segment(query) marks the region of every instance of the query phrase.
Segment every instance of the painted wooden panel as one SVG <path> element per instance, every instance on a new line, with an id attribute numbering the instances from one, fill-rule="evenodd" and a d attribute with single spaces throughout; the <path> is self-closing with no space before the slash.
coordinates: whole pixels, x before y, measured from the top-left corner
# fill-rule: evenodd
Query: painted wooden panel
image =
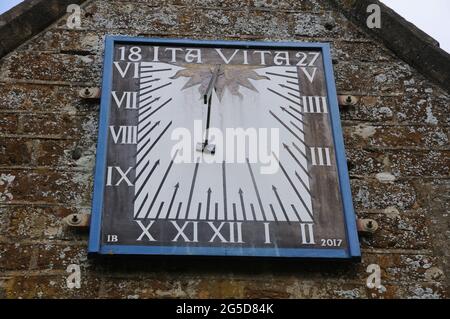
<path id="1" fill-rule="evenodd" d="M 323 44 L 224 42 L 187 41 L 109 37 L 106 48 L 101 119 L 98 149 L 90 246 L 91 253 L 134 254 L 220 255 L 246 256 L 352 258 L 360 256 L 350 193 L 328 46 Z"/>

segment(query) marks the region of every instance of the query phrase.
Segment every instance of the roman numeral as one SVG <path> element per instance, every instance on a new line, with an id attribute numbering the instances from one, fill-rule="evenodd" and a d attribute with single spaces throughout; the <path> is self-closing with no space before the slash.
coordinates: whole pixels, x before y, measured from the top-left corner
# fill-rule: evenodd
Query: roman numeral
<path id="1" fill-rule="evenodd" d="M 302 223 L 300 223 L 300 230 L 301 240 L 302 244 L 315 244 L 314 237 L 313 228 L 313 224 L 311 223 L 306 223 L 308 224 Z"/>
<path id="2" fill-rule="evenodd" d="M 221 222 L 219 226 L 216 227 L 213 222 L 208 222 L 209 227 L 210 226 L 214 233 L 209 241 L 210 242 L 214 242 L 217 238 L 220 242 L 225 243 L 243 243 L 242 232 L 242 222 Z M 228 225 L 228 228 L 223 226 Z"/>
<path id="3" fill-rule="evenodd" d="M 234 53 L 229 57 L 229 59 L 228 60 L 222 52 L 222 49 L 215 49 L 218 54 L 221 58 L 226 64 L 229 64 L 240 50 L 239 49 L 235 49 Z"/>
<path id="4" fill-rule="evenodd" d="M 138 92 L 124 92 L 123 91 L 119 98 L 119 96 L 117 91 L 112 91 L 112 95 L 118 109 L 119 107 L 119 109 L 124 105 L 125 105 L 125 109 L 137 109 L 137 100 Z"/>
<path id="5" fill-rule="evenodd" d="M 311 156 L 311 162 L 313 166 L 331 166 L 330 149 L 328 148 L 316 147 L 312 147 L 310 148 Z"/>
<path id="6" fill-rule="evenodd" d="M 137 144 L 137 126 L 119 126 L 117 132 L 115 127 L 114 126 L 110 126 L 110 132 L 115 145 L 116 144 L 120 141 L 120 144 Z"/>
<path id="7" fill-rule="evenodd" d="M 172 241 L 177 242 L 179 238 L 183 239 L 185 243 L 186 242 L 198 242 L 198 222 L 187 221 L 181 226 L 178 225 L 176 221 L 171 221 L 172 225 L 174 226 L 177 231 L 177 233 Z M 190 224 L 191 225 L 192 225 L 192 238 L 191 240 L 185 232 Z"/>
<path id="8" fill-rule="evenodd" d="M 125 63 L 118 62 L 114 62 L 114 65 L 116 69 L 119 73 L 121 77 L 121 78 L 125 78 L 129 73 L 131 71 L 135 79 L 139 78 L 139 63 L 135 63 L 129 62 Z M 122 68 L 123 64 L 125 64 L 124 68 L 123 66 Z"/>
<path id="9" fill-rule="evenodd" d="M 132 171 L 133 167 L 130 167 L 124 172 L 120 167 L 116 166 L 108 166 L 107 169 L 107 181 L 106 186 L 118 186 L 122 183 L 124 182 L 129 186 L 134 186 L 128 177 L 128 174 Z M 113 181 L 113 177 L 115 176 L 117 181 Z M 118 173 L 119 177 L 117 174 L 113 174 L 113 172 L 114 172 Z M 116 178 L 121 177 L 118 179 Z"/>
<path id="10" fill-rule="evenodd" d="M 314 96 L 302 96 L 303 108 L 304 113 L 328 113 L 328 110 L 327 101 L 326 97 Z"/>
<path id="11" fill-rule="evenodd" d="M 267 244 L 271 244 L 270 231 L 270 223 L 264 223 L 264 227 L 265 241 L 264 243 Z"/>
<path id="12" fill-rule="evenodd" d="M 145 227 L 141 221 L 136 221 L 142 231 L 141 235 L 137 238 L 137 241 L 142 241 L 144 237 L 145 236 L 148 240 L 149 241 L 156 241 L 149 231 L 152 226 L 154 223 L 154 221 L 150 221 L 148 225 L 146 226 Z"/>
<path id="13" fill-rule="evenodd" d="M 310 82 L 311 83 L 313 83 L 317 71 L 317 67 L 306 69 L 308 68 L 302 67 L 300 68 Z M 312 72 L 308 71 L 312 69 Z"/>

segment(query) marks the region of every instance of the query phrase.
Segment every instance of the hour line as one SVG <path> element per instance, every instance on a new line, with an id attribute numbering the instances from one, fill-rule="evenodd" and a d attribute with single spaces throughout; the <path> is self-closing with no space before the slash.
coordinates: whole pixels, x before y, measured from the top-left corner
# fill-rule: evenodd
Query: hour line
<path id="1" fill-rule="evenodd" d="M 160 165 L 160 160 L 157 160 L 151 170 L 146 177 L 145 181 L 144 181 L 136 194 L 134 198 L 134 202 L 137 199 L 141 192 L 144 188 L 150 178 L 157 167 L 158 166 Z M 143 172 L 142 170 L 141 172 Z"/>
<path id="2" fill-rule="evenodd" d="M 262 214 L 262 218 L 266 221 L 266 218 L 262 202 L 260 194 L 257 186 L 253 172 L 248 158 L 246 158 L 247 163 L 248 167 L 251 177 L 252 181 L 258 201 L 259 206 Z"/>
<path id="3" fill-rule="evenodd" d="M 275 153 L 272 152 L 273 155 L 277 160 L 286 178 L 289 182 L 291 186 L 302 203 L 312 220 L 314 220 L 312 214 L 304 201 L 302 197 L 297 189 L 283 166 L 275 154 Z"/>
<path id="4" fill-rule="evenodd" d="M 138 217 L 140 213 L 140 212 L 145 204 L 148 198 L 148 194 L 147 193 L 143 200 L 137 212 L 135 213 L 134 218 L 140 218 Z"/>
<path id="5" fill-rule="evenodd" d="M 208 219 L 210 215 L 210 211 L 211 197 L 211 193 L 212 191 L 210 187 L 209 187 L 207 191 L 207 197 L 206 214 L 206 218 L 204 219 Z"/>
<path id="6" fill-rule="evenodd" d="M 299 114 L 303 116 L 303 113 L 299 110 L 290 105 L 289 104 L 289 108 Z M 307 125 L 307 123 L 305 123 L 301 122 L 305 125 Z"/>
<path id="7" fill-rule="evenodd" d="M 142 108 L 140 109 L 139 116 L 140 117 L 142 118 L 146 113 L 152 109 L 152 105 L 150 104 L 148 104 L 148 107 L 144 108 L 146 109 Z M 160 99 L 160 97 L 158 98 L 156 98 L 149 103 L 154 103 L 156 101 Z"/>
<path id="8" fill-rule="evenodd" d="M 165 84 L 151 90 L 143 92 L 142 94 L 141 91 L 139 95 L 141 98 L 141 96 L 151 93 L 167 86 L 171 85 L 172 83 L 173 82 L 169 82 Z"/>
<path id="9" fill-rule="evenodd" d="M 289 95 L 295 98 L 300 100 L 301 98 L 297 95 L 299 94 L 293 94 L 292 92 L 288 92 L 288 96 Z"/>
<path id="10" fill-rule="evenodd" d="M 168 129 L 171 125 L 172 124 L 172 120 L 165 128 L 154 142 L 142 157 L 138 162 L 136 166 L 140 166 L 139 165 L 141 162 L 148 154 L 152 149 L 158 142 L 160 139 Z M 140 151 L 139 149 L 138 153 Z"/>
<path id="11" fill-rule="evenodd" d="M 273 185 L 272 184 L 272 189 L 275 195 L 280 206 L 285 217 L 288 222 L 288 224 L 290 224 L 290 220 L 288 216 L 284 206 L 278 193 L 277 188 Z"/>
<path id="12" fill-rule="evenodd" d="M 301 223 L 301 220 L 302 222 L 301 217 L 296 208 L 292 203 L 291 206 L 298 219 Z"/>
<path id="13" fill-rule="evenodd" d="M 294 142 L 292 143 L 295 149 L 300 153 L 307 159 L 307 156 L 304 151 L 299 148 L 301 147 L 298 147 Z"/>
<path id="14" fill-rule="evenodd" d="M 167 212 L 166 219 L 168 218 L 172 209 L 177 193 L 180 186 L 179 187 L 179 183 L 177 183 L 174 187 L 174 191 L 172 196 L 171 201 L 169 205 L 168 211 Z"/>
<path id="15" fill-rule="evenodd" d="M 201 209 L 202 203 L 200 202 L 199 201 L 198 206 L 196 217 L 194 217 L 194 220 L 197 220 L 202 219 L 201 213 Z"/>
<path id="16" fill-rule="evenodd" d="M 304 143 L 298 135 L 290 128 L 280 119 L 271 111 L 268 112 L 276 119 L 293 135 L 302 143 L 304 144 Z"/>
<path id="17" fill-rule="evenodd" d="M 146 88 L 153 85 L 151 84 L 154 82 L 160 81 L 159 80 L 161 79 L 150 79 L 145 80 L 141 79 L 140 84 L 140 89 L 142 89 Z"/>
<path id="18" fill-rule="evenodd" d="M 199 163 L 198 161 L 195 165 L 194 172 L 191 184 L 190 192 L 188 201 L 186 211 L 186 218 L 189 218 L 189 212 L 192 199 L 194 189 L 197 175 L 198 171 Z"/>
<path id="19" fill-rule="evenodd" d="M 275 222 L 278 224 L 279 221 L 276 214 L 272 204 L 269 204 L 269 206 L 273 216 L 274 216 Z"/>
<path id="20" fill-rule="evenodd" d="M 219 205 L 216 201 L 215 206 L 214 215 L 211 217 L 210 215 L 209 218 L 210 220 L 214 220 L 219 219 L 218 214 L 218 207 Z"/>
<path id="21" fill-rule="evenodd" d="M 149 166 L 150 162 L 151 161 L 147 161 L 147 163 L 145 165 L 136 177 L 135 179 L 135 183 L 133 184 L 137 184 L 136 183 L 139 179 L 142 174 L 146 169 Z M 137 167 L 133 168 L 136 169 L 136 168 Z"/>
<path id="22" fill-rule="evenodd" d="M 159 219 L 160 217 L 161 212 L 163 208 L 165 202 L 163 201 L 162 201 L 158 210 L 158 212 L 155 218 L 155 219 Z"/>
<path id="23" fill-rule="evenodd" d="M 270 72 L 266 72 L 266 74 L 277 76 L 282 77 L 293 79 L 298 80 L 298 77 L 291 76 L 287 75 L 281 74 Z"/>
<path id="24" fill-rule="evenodd" d="M 148 119 L 151 116 L 156 112 L 162 108 L 169 103 L 172 99 L 173 98 L 170 98 L 160 106 L 153 111 L 144 118 L 138 121 L 141 123 Z"/>
<path id="25" fill-rule="evenodd" d="M 255 210 L 253 203 L 250 203 L 250 206 L 252 214 L 253 220 L 257 221 L 255 220 L 257 220 Z"/>
<path id="26" fill-rule="evenodd" d="M 151 212 L 151 210 L 158 196 L 167 177 L 173 165 L 175 157 L 176 157 L 179 151 L 178 149 L 174 154 L 174 155 L 163 177 L 153 198 L 153 200 L 151 204 L 145 217 L 146 219 Z"/>
<path id="27" fill-rule="evenodd" d="M 224 209 L 224 216 L 225 220 L 226 220 L 228 216 L 227 213 L 227 198 L 226 181 L 226 174 L 225 161 L 223 161 L 222 166 L 223 187 L 223 191 Z"/>
<path id="28" fill-rule="evenodd" d="M 291 126 L 292 125 L 303 134 L 305 134 L 303 130 L 296 124 L 292 121 L 290 121 Z"/>
<path id="29" fill-rule="evenodd" d="M 309 194 L 310 195 L 311 195 L 310 191 L 306 184 L 305 184 L 303 180 L 295 170 L 295 174 L 301 183 L 302 185 Z"/>
<path id="30" fill-rule="evenodd" d="M 300 93 L 300 90 L 293 88 L 289 86 L 283 84 L 279 84 L 280 87 L 286 88 L 294 91 L 298 93 Z"/>
<path id="31" fill-rule="evenodd" d="M 286 149 L 288 152 L 296 162 L 308 176 L 308 177 L 312 178 L 311 177 L 307 170 L 303 166 L 301 163 L 292 152 L 288 145 L 284 143 L 283 144 L 283 145 Z M 305 157 L 306 159 L 306 156 Z"/>
<path id="32" fill-rule="evenodd" d="M 285 96 L 278 92 L 277 92 L 274 90 L 270 88 L 268 88 L 266 89 L 273 93 L 291 102 L 292 103 L 297 104 L 295 105 L 301 106 L 301 104 L 300 103 L 293 100 L 288 97 Z"/>
<path id="33" fill-rule="evenodd" d="M 280 107 L 283 111 L 284 112 L 285 112 L 295 119 L 300 122 L 304 125 L 306 125 L 303 121 L 284 107 Z"/>
<path id="34" fill-rule="evenodd" d="M 175 215 L 175 219 L 180 219 L 180 214 L 182 206 L 182 202 L 179 202 L 179 203 L 176 216 Z"/>
<path id="35" fill-rule="evenodd" d="M 155 128 L 155 127 L 159 126 L 160 122 L 161 121 L 159 121 L 155 123 L 143 136 L 138 138 L 138 142 L 139 142 L 145 139 Z M 145 148 L 147 144 L 140 148 L 142 149 Z M 150 141 L 150 140 L 146 142 L 147 143 Z M 149 124 L 151 123 L 150 121 Z M 147 124 L 146 127 L 148 126 Z"/>
<path id="36" fill-rule="evenodd" d="M 166 71 L 170 71 L 173 69 L 167 68 L 166 69 L 162 69 L 150 70 L 145 71 L 145 73 L 161 72 Z"/>
<path id="37" fill-rule="evenodd" d="M 239 191 L 238 191 L 240 199 L 242 212 L 244 220 L 246 220 L 247 219 L 245 207 L 243 195 L 243 192 L 241 188 L 239 188 Z"/>
<path id="38" fill-rule="evenodd" d="M 140 114 L 142 114 L 148 110 L 151 109 L 153 103 L 161 99 L 161 97 L 158 97 L 148 102 L 146 102 L 152 98 L 150 96 L 149 98 L 145 100 L 140 102 L 139 111 Z"/>

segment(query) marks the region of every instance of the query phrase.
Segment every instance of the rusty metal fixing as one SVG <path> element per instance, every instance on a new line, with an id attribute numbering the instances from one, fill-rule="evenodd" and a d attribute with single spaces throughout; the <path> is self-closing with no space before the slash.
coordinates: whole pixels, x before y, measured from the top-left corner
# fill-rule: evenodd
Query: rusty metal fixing
<path id="1" fill-rule="evenodd" d="M 94 100 L 100 99 L 101 93 L 101 89 L 96 87 L 91 87 L 89 88 L 84 88 L 79 90 L 79 96 L 84 99 L 96 99 Z"/>
<path id="2" fill-rule="evenodd" d="M 338 95 L 338 101 L 340 106 L 352 106 L 357 104 L 359 100 L 359 97 L 351 95 Z"/>
<path id="3" fill-rule="evenodd" d="M 65 224 L 70 227 L 83 228 L 89 227 L 90 221 L 90 214 L 71 214 L 67 216 L 64 219 Z"/>
<path id="4" fill-rule="evenodd" d="M 364 233 L 369 234 L 371 234 L 375 232 L 379 227 L 378 223 L 375 220 L 371 219 L 357 219 L 357 228 L 358 232 L 364 234 Z"/>

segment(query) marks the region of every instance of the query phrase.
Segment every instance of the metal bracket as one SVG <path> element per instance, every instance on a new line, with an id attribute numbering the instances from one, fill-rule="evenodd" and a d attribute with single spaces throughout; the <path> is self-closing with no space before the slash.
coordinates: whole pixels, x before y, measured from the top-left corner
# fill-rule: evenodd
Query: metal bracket
<path id="1" fill-rule="evenodd" d="M 63 219 L 66 225 L 70 227 L 80 228 L 84 228 L 89 227 L 90 223 L 90 219 L 91 215 L 89 214 L 70 214 Z"/>
<path id="2" fill-rule="evenodd" d="M 208 154 L 215 154 L 216 148 L 214 144 L 197 143 L 196 146 L 196 151 Z"/>
<path id="3" fill-rule="evenodd" d="M 338 95 L 338 101 L 340 106 L 352 106 L 357 104 L 360 98 L 352 95 Z"/>
<path id="4" fill-rule="evenodd" d="M 84 88 L 79 90 L 79 95 L 81 98 L 86 99 L 95 100 L 100 99 L 101 93 L 101 89 L 97 87 L 91 87 L 89 88 Z"/>
<path id="5" fill-rule="evenodd" d="M 375 220 L 371 219 L 357 219 L 357 229 L 359 233 L 368 233 L 372 234 L 373 233 L 377 230 L 379 226 L 377 222 Z"/>

